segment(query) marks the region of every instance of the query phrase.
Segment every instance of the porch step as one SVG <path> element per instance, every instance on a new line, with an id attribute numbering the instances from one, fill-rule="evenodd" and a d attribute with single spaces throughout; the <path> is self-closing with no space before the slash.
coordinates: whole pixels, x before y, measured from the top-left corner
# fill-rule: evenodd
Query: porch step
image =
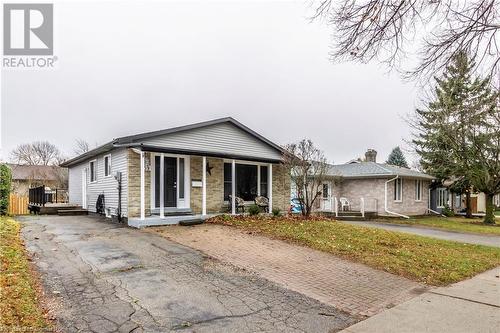
<path id="1" fill-rule="evenodd" d="M 357 216 L 362 217 L 362 213 L 359 211 L 339 211 L 338 214 L 339 217 L 343 216 L 348 217 L 353 217 Z"/>
<path id="2" fill-rule="evenodd" d="M 184 226 L 190 226 L 195 225 L 202 224 L 205 222 L 201 219 L 191 219 L 187 220 L 183 220 L 179 222 L 179 225 Z"/>
<path id="3" fill-rule="evenodd" d="M 83 215 L 88 215 L 88 210 L 84 209 L 59 209 L 56 213 L 60 216 L 66 216 Z"/>

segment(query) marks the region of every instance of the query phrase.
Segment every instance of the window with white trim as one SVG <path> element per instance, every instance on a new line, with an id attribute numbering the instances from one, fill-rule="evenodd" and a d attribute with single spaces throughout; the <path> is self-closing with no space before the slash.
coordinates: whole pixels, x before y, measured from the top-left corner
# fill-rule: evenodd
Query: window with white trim
<path id="1" fill-rule="evenodd" d="M 90 182 L 96 182 L 97 180 L 96 160 L 93 160 L 89 162 L 89 168 L 90 178 Z"/>
<path id="2" fill-rule="evenodd" d="M 437 207 L 439 208 L 443 208 L 446 206 L 447 202 L 447 189 L 445 188 L 438 188 L 437 191 Z"/>
<path id="3" fill-rule="evenodd" d="M 398 202 L 402 201 L 402 194 L 403 190 L 402 186 L 403 182 L 401 178 L 398 178 L 394 180 L 394 201 L 398 201 Z"/>
<path id="4" fill-rule="evenodd" d="M 111 155 L 108 155 L 104 156 L 104 174 L 106 177 L 111 175 Z"/>
<path id="5" fill-rule="evenodd" d="M 422 199 L 422 181 L 420 180 L 415 180 L 415 201 L 421 201 Z"/>
<path id="6" fill-rule="evenodd" d="M 323 187 L 322 194 L 323 199 L 328 199 L 329 197 L 329 184 L 325 183 L 323 183 Z"/>

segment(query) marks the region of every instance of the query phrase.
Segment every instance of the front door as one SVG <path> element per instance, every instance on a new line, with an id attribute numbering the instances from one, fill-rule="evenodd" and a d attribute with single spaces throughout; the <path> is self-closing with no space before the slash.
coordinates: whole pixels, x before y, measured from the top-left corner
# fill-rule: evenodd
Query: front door
<path id="1" fill-rule="evenodd" d="M 327 211 L 331 211 L 332 209 L 331 193 L 330 184 L 328 183 L 323 183 L 322 193 L 323 209 L 323 210 Z"/>
<path id="2" fill-rule="evenodd" d="M 164 192 L 164 207 L 177 207 L 177 158 L 173 157 L 164 157 L 164 168 L 163 172 L 164 176 L 164 182 L 163 186 Z M 160 194 L 161 188 L 160 184 L 161 178 L 161 156 L 155 156 L 155 206 L 160 208 Z"/>

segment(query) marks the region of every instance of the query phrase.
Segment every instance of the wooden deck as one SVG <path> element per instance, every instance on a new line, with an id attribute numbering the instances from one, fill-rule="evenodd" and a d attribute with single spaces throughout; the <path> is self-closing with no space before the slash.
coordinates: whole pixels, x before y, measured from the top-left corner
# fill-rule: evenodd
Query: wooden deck
<path id="1" fill-rule="evenodd" d="M 43 206 L 35 204 L 29 204 L 28 207 L 29 212 L 34 214 L 51 215 L 58 215 L 59 211 L 70 210 L 82 210 L 82 206 L 66 203 L 48 203 Z"/>

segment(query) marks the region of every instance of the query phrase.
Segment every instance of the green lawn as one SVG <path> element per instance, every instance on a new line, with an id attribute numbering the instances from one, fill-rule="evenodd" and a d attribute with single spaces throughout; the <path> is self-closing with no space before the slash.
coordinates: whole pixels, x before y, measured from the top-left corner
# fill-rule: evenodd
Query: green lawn
<path id="1" fill-rule="evenodd" d="M 383 222 L 403 224 L 418 225 L 454 231 L 471 233 L 486 234 L 500 235 L 500 224 L 492 225 L 486 225 L 482 222 L 482 218 L 477 218 L 469 219 L 462 217 L 418 217 L 420 218 L 402 219 L 378 219 L 377 221 Z"/>
<path id="2" fill-rule="evenodd" d="M 331 220 L 303 220 L 299 218 L 243 217 L 234 217 L 227 215 L 222 215 L 211 219 L 207 222 L 232 226 L 331 253 L 335 255 L 414 280 L 436 286 L 450 284 L 473 276 L 484 271 L 500 265 L 500 248 L 458 243 L 379 229 L 351 225 Z"/>
<path id="3" fill-rule="evenodd" d="M 23 243 L 19 236 L 20 228 L 20 224 L 11 218 L 5 217 L 0 217 L 0 263 L 1 267 L 0 284 L 0 332 L 38 332 L 43 331 L 47 332 L 52 331 L 51 325 L 46 318 L 38 297 L 38 285 L 36 280 L 30 267 Z"/>

